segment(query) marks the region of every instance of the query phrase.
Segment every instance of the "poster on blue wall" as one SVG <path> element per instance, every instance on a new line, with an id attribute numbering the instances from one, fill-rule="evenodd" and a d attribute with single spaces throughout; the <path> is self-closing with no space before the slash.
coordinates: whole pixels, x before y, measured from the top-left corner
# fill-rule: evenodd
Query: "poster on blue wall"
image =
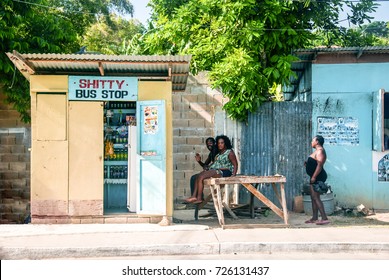
<path id="1" fill-rule="evenodd" d="M 317 117 L 317 134 L 321 135 L 325 138 L 325 143 L 331 145 L 359 145 L 359 124 L 358 119 L 351 117 Z"/>
<path id="2" fill-rule="evenodd" d="M 378 181 L 385 181 L 383 182 L 389 181 L 389 154 L 386 154 L 378 163 Z"/>

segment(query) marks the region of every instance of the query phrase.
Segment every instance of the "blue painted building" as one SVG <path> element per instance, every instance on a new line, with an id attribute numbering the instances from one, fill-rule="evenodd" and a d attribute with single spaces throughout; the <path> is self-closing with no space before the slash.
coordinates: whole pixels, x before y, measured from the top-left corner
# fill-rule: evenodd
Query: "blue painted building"
<path id="1" fill-rule="evenodd" d="M 340 206 L 354 207 L 363 203 L 366 207 L 378 209 L 389 209 L 389 144 L 389 90 L 389 47 L 364 47 L 362 48 L 325 48 L 296 50 L 295 54 L 301 60 L 293 65 L 297 77 L 293 79 L 292 85 L 284 89 L 285 95 L 291 95 L 291 100 L 296 100 L 312 102 L 313 106 L 312 117 L 312 136 L 319 134 L 325 138 L 325 145 L 328 157 L 325 167 L 328 174 L 328 182 L 332 187 Z"/>

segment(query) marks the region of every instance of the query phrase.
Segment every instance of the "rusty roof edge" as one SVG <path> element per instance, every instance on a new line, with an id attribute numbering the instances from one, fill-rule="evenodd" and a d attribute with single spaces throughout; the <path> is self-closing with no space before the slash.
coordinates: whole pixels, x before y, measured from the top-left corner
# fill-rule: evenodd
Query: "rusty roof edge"
<path id="1" fill-rule="evenodd" d="M 17 51 L 13 51 L 13 53 L 7 52 L 6 53 L 6 54 L 10 60 L 14 65 L 27 80 L 30 80 L 30 75 L 35 73 L 35 72 L 22 58 Z"/>
<path id="2" fill-rule="evenodd" d="M 366 53 L 389 53 L 389 46 L 369 46 L 367 47 L 332 47 L 330 48 L 322 47 L 307 49 L 296 49 L 291 52 L 294 54 L 301 54 L 299 55 L 308 54 L 331 53 L 357 53 L 361 52 Z"/>
<path id="3" fill-rule="evenodd" d="M 24 75 L 27 80 L 30 80 L 30 76 L 36 74 L 41 74 L 46 70 L 50 68 L 44 69 L 35 70 L 36 63 L 48 63 L 48 65 L 66 62 L 74 62 L 75 64 L 90 63 L 97 63 L 95 67 L 101 76 L 111 75 L 105 71 L 104 66 L 106 64 L 128 64 L 130 68 L 137 69 L 141 64 L 152 65 L 164 64 L 169 66 L 171 76 L 170 77 L 173 81 L 173 87 L 178 87 L 178 89 L 185 89 L 185 85 L 174 78 L 181 76 L 186 76 L 186 81 L 190 71 L 190 62 L 193 55 L 168 55 L 160 56 L 156 55 L 148 56 L 144 55 L 140 56 L 114 55 L 84 54 L 21 54 L 14 50 L 13 53 L 7 51 L 6 54 L 18 70 Z M 144 73 L 148 76 L 153 73 Z M 174 68 L 183 66 L 183 68 Z M 160 78 L 160 75 L 156 75 Z"/>
<path id="4" fill-rule="evenodd" d="M 190 63 L 192 55 L 132 55 L 114 55 L 92 54 L 54 54 L 26 53 L 24 54 L 20 54 L 24 59 L 31 60 L 48 60 L 46 61 L 60 60 L 91 61 L 108 61 L 113 63 L 116 62 L 137 62 L 158 63 L 162 62 L 175 63 Z"/>

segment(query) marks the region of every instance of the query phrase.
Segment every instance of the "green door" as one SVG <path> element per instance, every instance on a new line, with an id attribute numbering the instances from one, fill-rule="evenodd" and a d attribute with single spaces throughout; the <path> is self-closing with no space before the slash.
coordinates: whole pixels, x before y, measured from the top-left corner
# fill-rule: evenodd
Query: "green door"
<path id="1" fill-rule="evenodd" d="M 137 171 L 138 175 L 137 186 L 137 213 L 161 215 L 166 214 L 166 125 L 165 100 L 157 100 L 155 101 L 137 101 L 137 126 L 138 130 L 137 137 Z"/>

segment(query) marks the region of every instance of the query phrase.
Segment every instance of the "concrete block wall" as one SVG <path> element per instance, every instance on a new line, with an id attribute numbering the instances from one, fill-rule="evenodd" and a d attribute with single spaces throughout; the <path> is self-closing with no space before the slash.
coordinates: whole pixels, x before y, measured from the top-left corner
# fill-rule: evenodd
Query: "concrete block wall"
<path id="1" fill-rule="evenodd" d="M 6 104 L 5 99 L 1 85 L 0 86 L 0 224 L 23 223 L 26 218 L 29 214 L 30 200 L 30 155 L 28 150 L 30 146 L 31 131 L 29 125 L 21 122 L 19 113 L 10 106 L 12 105 Z"/>
<path id="2" fill-rule="evenodd" d="M 205 140 L 209 137 L 216 137 L 215 130 L 215 116 L 221 109 L 225 100 L 220 92 L 210 88 L 206 72 L 202 72 L 195 76 L 189 75 L 187 86 L 185 92 L 173 92 L 173 169 L 173 185 L 175 203 L 181 202 L 183 198 L 190 196 L 190 177 L 203 170 L 195 160 L 195 152 L 200 153 L 204 162 L 209 152 L 205 145 Z"/>

